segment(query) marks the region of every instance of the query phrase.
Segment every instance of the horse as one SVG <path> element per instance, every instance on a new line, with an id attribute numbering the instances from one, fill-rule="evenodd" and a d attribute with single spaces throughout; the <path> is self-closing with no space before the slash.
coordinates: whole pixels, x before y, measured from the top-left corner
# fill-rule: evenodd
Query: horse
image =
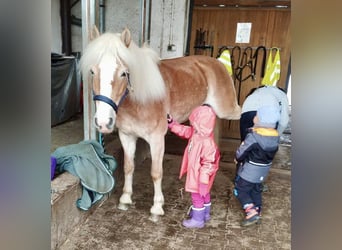
<path id="1" fill-rule="evenodd" d="M 132 39 L 130 31 L 127 27 L 120 33 L 105 32 L 101 35 L 95 26 L 91 31 L 90 40 L 84 51 L 80 61 L 80 68 L 83 78 L 88 77 L 92 85 L 96 110 L 93 119 L 97 131 L 104 134 L 111 133 L 116 129 L 124 152 L 124 184 L 118 207 L 122 210 L 127 210 L 132 203 L 134 163 L 137 139 L 141 138 L 149 144 L 151 159 L 151 175 L 154 186 L 153 204 L 150 210 L 150 220 L 157 222 L 159 217 L 163 215 L 164 196 L 162 192 L 163 160 L 165 148 L 165 136 L 168 130 L 167 114 L 171 115 L 173 119 L 181 123 L 187 121 L 189 115 L 194 108 L 205 103 L 210 105 L 220 119 L 239 119 L 241 114 L 241 108 L 238 104 L 233 81 L 223 64 L 214 58 L 201 55 L 186 56 L 162 60 L 155 51 L 145 44 L 141 46 L 136 45 Z"/>

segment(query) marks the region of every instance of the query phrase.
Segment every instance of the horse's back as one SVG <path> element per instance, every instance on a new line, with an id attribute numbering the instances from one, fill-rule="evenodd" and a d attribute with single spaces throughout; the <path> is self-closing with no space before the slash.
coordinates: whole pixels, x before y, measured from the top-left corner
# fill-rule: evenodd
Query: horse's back
<path id="1" fill-rule="evenodd" d="M 237 103 L 236 94 L 232 79 L 223 64 L 216 59 L 212 57 L 197 55 L 182 57 L 162 60 L 160 64 L 160 70 L 170 94 L 170 111 L 177 120 L 182 121 L 186 120 L 192 109 L 199 105 L 206 103 L 210 104 L 214 109 L 218 117 L 229 119 L 239 119 L 241 110 Z"/>

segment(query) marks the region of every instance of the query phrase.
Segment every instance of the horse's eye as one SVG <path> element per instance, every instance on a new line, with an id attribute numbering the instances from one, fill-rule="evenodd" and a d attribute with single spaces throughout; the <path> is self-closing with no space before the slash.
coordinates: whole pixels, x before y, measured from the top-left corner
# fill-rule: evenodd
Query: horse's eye
<path id="1" fill-rule="evenodd" d="M 123 71 L 125 72 L 122 72 L 121 77 L 126 77 L 127 76 L 127 72 Z"/>
<path id="2" fill-rule="evenodd" d="M 90 74 L 93 75 L 94 75 L 94 72 L 91 68 L 90 70 Z"/>

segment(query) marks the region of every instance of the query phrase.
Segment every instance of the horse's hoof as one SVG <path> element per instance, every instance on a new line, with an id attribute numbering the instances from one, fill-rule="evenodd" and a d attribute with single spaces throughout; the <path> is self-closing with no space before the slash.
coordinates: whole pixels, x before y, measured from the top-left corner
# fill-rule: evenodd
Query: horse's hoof
<path id="1" fill-rule="evenodd" d="M 127 211 L 129 206 L 127 204 L 119 203 L 118 207 L 117 208 L 124 211 Z"/>
<path id="2" fill-rule="evenodd" d="M 159 221 L 159 215 L 151 214 L 149 218 L 150 221 L 155 222 L 155 223 Z"/>

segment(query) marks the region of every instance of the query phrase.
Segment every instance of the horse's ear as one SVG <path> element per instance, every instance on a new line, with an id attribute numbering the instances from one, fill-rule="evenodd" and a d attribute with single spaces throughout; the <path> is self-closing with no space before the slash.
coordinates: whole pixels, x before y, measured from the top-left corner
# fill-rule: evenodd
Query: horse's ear
<path id="1" fill-rule="evenodd" d="M 90 40 L 94 40 L 96 38 L 100 36 L 99 30 L 97 29 L 96 25 L 93 25 L 93 26 L 90 33 Z"/>
<path id="2" fill-rule="evenodd" d="M 127 46 L 125 47 L 129 47 L 131 40 L 131 34 L 128 28 L 125 28 L 121 34 L 121 39 L 124 43 Z"/>

